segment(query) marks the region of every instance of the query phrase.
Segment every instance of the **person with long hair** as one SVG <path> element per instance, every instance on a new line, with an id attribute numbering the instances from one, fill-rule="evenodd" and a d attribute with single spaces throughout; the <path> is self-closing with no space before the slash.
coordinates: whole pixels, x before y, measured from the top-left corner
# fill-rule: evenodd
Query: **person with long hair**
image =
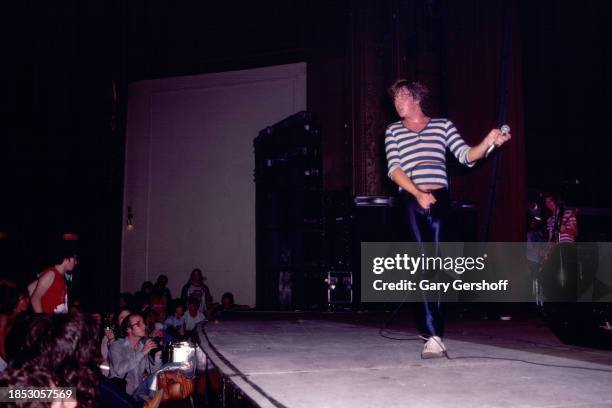
<path id="1" fill-rule="evenodd" d="M 35 387 L 49 389 L 57 388 L 60 381 L 56 375 L 46 367 L 39 366 L 34 364 L 27 364 L 22 367 L 8 371 L 0 376 L 0 387 L 4 387 L 12 389 L 25 389 Z M 60 402 L 58 401 L 54 403 L 36 400 L 23 400 L 12 403 L 8 403 L 7 406 L 22 408 L 52 408 L 57 407 L 70 408 L 74 408 L 78 406 L 78 400 L 71 398 L 67 398 L 70 400 Z"/>
<path id="2" fill-rule="evenodd" d="M 0 372 L 7 368 L 8 355 L 6 347 L 6 342 L 16 321 L 21 314 L 28 310 L 29 304 L 29 298 L 26 290 L 19 290 L 13 282 L 2 282 L 0 285 Z"/>
<path id="3" fill-rule="evenodd" d="M 551 192 L 547 192 L 542 195 L 547 208 L 551 214 L 547 220 L 548 242 L 567 243 L 571 243 L 575 242 L 578 235 L 578 226 L 575 211 L 564 207 L 561 202 L 558 194 Z"/>
<path id="4" fill-rule="evenodd" d="M 76 387 L 76 395 L 80 407 L 93 407 L 97 405 L 99 394 L 99 364 L 101 360 L 99 345 L 100 343 L 99 328 L 96 321 L 92 316 L 84 314 L 65 314 L 63 315 L 46 315 L 40 316 L 31 324 L 18 360 L 14 360 L 12 370 L 18 370 L 27 366 L 34 366 L 44 368 L 56 377 L 55 385 L 59 387 Z"/>
<path id="5" fill-rule="evenodd" d="M 189 280 L 183 287 L 181 291 L 181 298 L 186 306 L 189 299 L 195 298 L 199 299 L 199 311 L 206 316 L 208 312 L 213 306 L 213 299 L 210 291 L 208 287 L 204 282 L 206 278 L 203 276 L 202 271 L 198 268 L 194 268 L 191 273 Z"/>

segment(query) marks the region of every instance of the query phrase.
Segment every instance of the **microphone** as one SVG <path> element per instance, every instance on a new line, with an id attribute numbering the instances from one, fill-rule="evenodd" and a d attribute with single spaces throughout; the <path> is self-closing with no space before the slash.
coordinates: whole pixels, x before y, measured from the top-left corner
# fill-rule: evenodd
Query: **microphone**
<path id="1" fill-rule="evenodd" d="M 494 143 L 490 145 L 486 151 L 484 157 L 487 158 L 493 151 L 496 147 L 498 147 L 499 146 Z M 503 135 L 504 135 L 510 132 L 510 127 L 507 125 L 503 125 L 500 129 Z"/>

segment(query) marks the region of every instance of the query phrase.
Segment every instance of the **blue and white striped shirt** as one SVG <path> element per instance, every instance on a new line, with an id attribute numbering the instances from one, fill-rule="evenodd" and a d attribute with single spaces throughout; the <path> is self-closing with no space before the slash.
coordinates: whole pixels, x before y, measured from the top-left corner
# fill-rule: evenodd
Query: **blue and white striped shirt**
<path id="1" fill-rule="evenodd" d="M 426 126 L 418 133 L 406 128 L 401 121 L 392 123 L 387 127 L 385 135 L 385 148 L 388 164 L 388 174 L 390 178 L 394 168 L 401 168 L 415 185 L 437 185 L 448 187 L 445 158 L 446 148 L 450 150 L 459 162 L 469 167 L 473 166 L 474 162 L 469 162 L 468 155 L 470 148 L 462 138 L 453 123 L 447 119 L 430 119 Z"/>

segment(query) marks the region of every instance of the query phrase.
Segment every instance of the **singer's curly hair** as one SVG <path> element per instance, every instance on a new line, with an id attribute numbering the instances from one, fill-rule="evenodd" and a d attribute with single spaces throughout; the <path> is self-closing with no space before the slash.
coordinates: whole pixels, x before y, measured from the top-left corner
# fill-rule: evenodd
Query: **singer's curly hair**
<path id="1" fill-rule="evenodd" d="M 399 79 L 392 84 L 388 89 L 388 93 L 391 99 L 393 100 L 398 92 L 402 89 L 406 89 L 411 94 L 413 98 L 420 102 L 422 104 L 426 101 L 429 91 L 428 87 L 422 83 L 417 81 L 411 82 L 405 79 Z"/>

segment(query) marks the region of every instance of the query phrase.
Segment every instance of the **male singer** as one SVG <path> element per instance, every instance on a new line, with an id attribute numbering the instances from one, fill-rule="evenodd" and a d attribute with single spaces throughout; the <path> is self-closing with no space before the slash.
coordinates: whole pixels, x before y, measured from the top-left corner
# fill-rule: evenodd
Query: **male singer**
<path id="1" fill-rule="evenodd" d="M 459 162 L 469 167 L 473 166 L 477 160 L 483 158 L 491 146 L 499 147 L 511 138 L 510 133 L 503 133 L 498 129 L 492 129 L 479 145 L 471 147 L 466 144 L 450 120 L 431 118 L 423 113 L 422 106 L 429 91 L 423 84 L 402 79 L 395 82 L 388 91 L 401 120 L 387 126 L 385 137 L 385 147 L 388 164 L 388 175 L 399 187 L 401 201 L 404 207 L 403 211 L 409 222 L 415 242 L 435 242 L 435 257 L 439 253 L 438 243 L 444 240 L 444 234 L 446 230 L 445 219 L 449 209 L 449 198 L 445 159 L 446 148 L 450 150 Z M 439 294 L 423 294 L 423 316 L 422 329 L 427 339 L 421 354 L 422 358 L 431 358 L 442 357 L 446 350 L 442 340 L 444 332 L 444 325 Z"/>

